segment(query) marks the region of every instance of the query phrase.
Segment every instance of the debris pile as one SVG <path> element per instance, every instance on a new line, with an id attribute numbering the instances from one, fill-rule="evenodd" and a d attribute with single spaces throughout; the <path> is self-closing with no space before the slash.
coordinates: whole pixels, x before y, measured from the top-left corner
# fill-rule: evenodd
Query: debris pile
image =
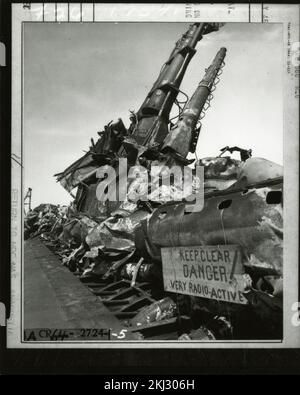
<path id="1" fill-rule="evenodd" d="M 34 209 L 30 211 L 25 215 L 24 224 L 24 236 L 25 240 L 30 237 L 34 237 L 46 233 L 53 233 L 51 234 L 56 235 L 63 230 L 64 219 L 66 218 L 67 207 L 63 206 L 56 206 L 52 204 L 41 204 Z"/>
<path id="2" fill-rule="evenodd" d="M 108 123 L 100 133 L 96 144 L 92 138 L 89 151 L 61 173 L 56 174 L 57 180 L 69 193 L 77 189 L 75 200 L 69 207 L 41 205 L 28 213 L 25 219 L 25 238 L 40 236 L 68 268 L 93 289 L 103 302 L 127 327 L 139 332 L 142 339 L 152 329 L 156 334 L 160 327 L 175 332 L 175 338 L 181 340 L 210 340 L 258 336 L 252 334 L 247 323 L 259 316 L 261 336 L 281 337 L 282 297 L 280 285 L 282 281 L 282 192 L 283 174 L 281 166 L 261 158 L 252 158 L 252 150 L 235 147 L 223 147 L 219 156 L 199 159 L 187 159 L 195 151 L 205 112 L 209 107 L 224 64 L 226 49 L 221 48 L 191 97 L 180 91 L 180 84 L 189 63 L 202 36 L 218 30 L 219 24 L 194 23 L 179 40 L 138 112 L 131 111 L 130 125 L 127 129 L 122 120 Z M 230 284 L 234 285 L 234 275 L 239 276 L 245 296 L 243 305 L 222 300 L 200 297 L 188 292 L 165 292 L 161 249 L 188 246 L 216 246 L 232 245 L 241 248 L 243 273 L 230 273 Z M 202 181 L 195 170 L 201 166 L 204 170 L 203 209 L 195 213 L 187 209 L 194 204 L 188 198 L 196 192 L 200 194 Z M 189 168 L 192 179 L 187 190 L 182 183 L 184 172 Z M 176 104 L 180 112 L 176 118 L 170 118 L 171 107 Z M 240 152 L 240 161 L 223 154 Z M 172 173 L 174 167 L 182 171 L 178 177 Z M 266 319 L 270 324 L 269 332 L 264 331 Z M 177 98 L 180 93 L 186 97 L 184 103 Z M 245 322 L 246 330 L 240 322 Z"/>

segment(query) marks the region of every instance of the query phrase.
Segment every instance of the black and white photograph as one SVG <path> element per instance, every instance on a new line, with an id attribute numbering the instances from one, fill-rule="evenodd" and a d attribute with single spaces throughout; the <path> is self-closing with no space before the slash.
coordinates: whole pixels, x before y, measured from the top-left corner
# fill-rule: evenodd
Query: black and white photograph
<path id="1" fill-rule="evenodd" d="M 298 5 L 290 6 L 295 19 L 292 24 L 279 22 L 280 6 L 261 17 L 261 9 L 240 5 L 250 16 L 237 18 L 238 5 L 215 5 L 220 10 L 214 14 L 207 5 L 178 5 L 184 17 L 171 17 L 168 10 L 176 5 L 152 5 L 158 14 L 121 11 L 112 5 L 74 4 L 25 4 L 18 4 L 12 38 L 18 38 L 12 58 L 12 98 L 20 112 L 12 122 L 12 207 L 17 214 L 12 219 L 14 258 L 12 270 L 16 307 L 8 331 L 24 346 L 54 347 L 84 345 L 90 347 L 221 347 L 282 346 L 299 347 L 298 306 L 298 226 L 292 223 L 297 217 L 296 189 L 298 162 L 298 132 L 296 107 L 299 103 L 299 87 L 296 82 L 299 71 L 299 47 L 288 40 L 297 36 L 300 21 L 295 16 Z M 144 9 L 142 5 L 135 4 L 134 10 Z M 293 51 L 298 51 L 298 63 Z"/>

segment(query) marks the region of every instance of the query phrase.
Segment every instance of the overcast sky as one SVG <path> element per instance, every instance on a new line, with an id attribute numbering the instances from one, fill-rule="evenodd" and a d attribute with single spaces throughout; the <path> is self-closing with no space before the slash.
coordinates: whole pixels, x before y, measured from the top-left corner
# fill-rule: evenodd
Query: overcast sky
<path id="1" fill-rule="evenodd" d="M 128 110 L 138 110 L 179 36 L 188 28 L 189 24 L 184 23 L 25 23 L 24 74 L 24 147 L 25 189 L 33 187 L 33 207 L 41 203 L 67 204 L 72 200 L 68 194 L 52 176 L 56 173 L 62 171 L 88 149 L 91 137 L 97 140 L 97 131 L 102 129 L 105 124 L 120 117 L 129 127 Z M 263 157 L 281 164 L 283 160 L 282 45 L 282 30 L 279 24 L 235 24 L 225 24 L 218 32 L 204 36 L 197 46 L 197 52 L 190 64 L 180 89 L 191 95 L 221 46 L 227 47 L 226 63 L 210 109 L 204 119 L 201 135 L 198 143 L 197 154 L 201 157 L 217 155 L 222 147 L 235 145 L 253 150 L 253 156 Z"/>

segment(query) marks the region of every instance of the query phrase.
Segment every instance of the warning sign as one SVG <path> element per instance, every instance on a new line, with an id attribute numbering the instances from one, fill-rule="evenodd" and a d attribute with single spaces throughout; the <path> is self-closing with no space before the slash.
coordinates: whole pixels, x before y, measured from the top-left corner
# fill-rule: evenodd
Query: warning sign
<path id="1" fill-rule="evenodd" d="M 164 287 L 166 291 L 201 297 L 234 303 L 245 304 L 248 302 L 243 294 L 244 285 L 243 274 L 245 273 L 243 265 L 241 261 L 241 251 L 239 246 L 235 245 L 221 245 L 219 246 L 212 246 L 178 247 L 162 248 L 162 259 L 163 269 Z"/>

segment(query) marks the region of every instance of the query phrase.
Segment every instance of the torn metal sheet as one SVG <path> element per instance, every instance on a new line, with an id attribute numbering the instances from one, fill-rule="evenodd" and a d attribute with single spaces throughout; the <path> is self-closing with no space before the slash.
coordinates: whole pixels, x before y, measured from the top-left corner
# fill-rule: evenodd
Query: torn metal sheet
<path id="1" fill-rule="evenodd" d="M 127 217 L 111 217 L 101 223 L 94 228 L 92 230 L 86 237 L 86 242 L 89 246 L 91 248 L 95 246 L 109 248 L 124 250 L 124 249 L 130 251 L 135 248 L 134 237 L 134 231 L 141 221 L 149 216 L 149 212 L 141 210 L 139 210 Z"/>
<path id="2" fill-rule="evenodd" d="M 94 174 L 95 174 L 99 166 L 95 165 L 94 161 L 92 157 L 91 153 L 88 152 L 68 167 L 67 169 L 60 173 L 56 174 L 57 180 L 63 187 L 65 189 L 69 192 L 71 191 L 82 182 L 83 182 Z"/>
<path id="3" fill-rule="evenodd" d="M 79 245 L 84 241 L 88 233 L 96 226 L 97 226 L 97 222 L 94 221 L 88 217 L 81 214 L 76 217 L 71 218 L 64 224 L 62 233 L 59 238 L 69 244 L 71 243 L 75 243 Z"/>
<path id="4" fill-rule="evenodd" d="M 185 213 L 185 203 L 162 206 L 153 213 L 147 223 L 145 230 L 145 236 L 149 244 L 154 246 L 152 251 L 160 252 L 157 248 L 175 246 L 186 246 L 230 244 L 237 244 L 241 246 L 244 254 L 244 264 L 275 270 L 278 274 L 282 274 L 282 266 L 283 244 L 282 236 L 283 224 L 281 200 L 272 201 L 271 196 L 275 193 L 277 197 L 282 194 L 282 184 L 276 187 L 253 189 L 242 192 L 234 192 L 221 196 L 206 198 L 203 211 L 193 213 Z"/>
<path id="5" fill-rule="evenodd" d="M 208 158 L 203 158 L 196 162 L 197 166 L 204 166 L 204 186 L 205 190 L 223 190 L 228 188 L 236 183 L 240 171 L 241 161 L 233 159 L 230 157 L 206 157 Z"/>

